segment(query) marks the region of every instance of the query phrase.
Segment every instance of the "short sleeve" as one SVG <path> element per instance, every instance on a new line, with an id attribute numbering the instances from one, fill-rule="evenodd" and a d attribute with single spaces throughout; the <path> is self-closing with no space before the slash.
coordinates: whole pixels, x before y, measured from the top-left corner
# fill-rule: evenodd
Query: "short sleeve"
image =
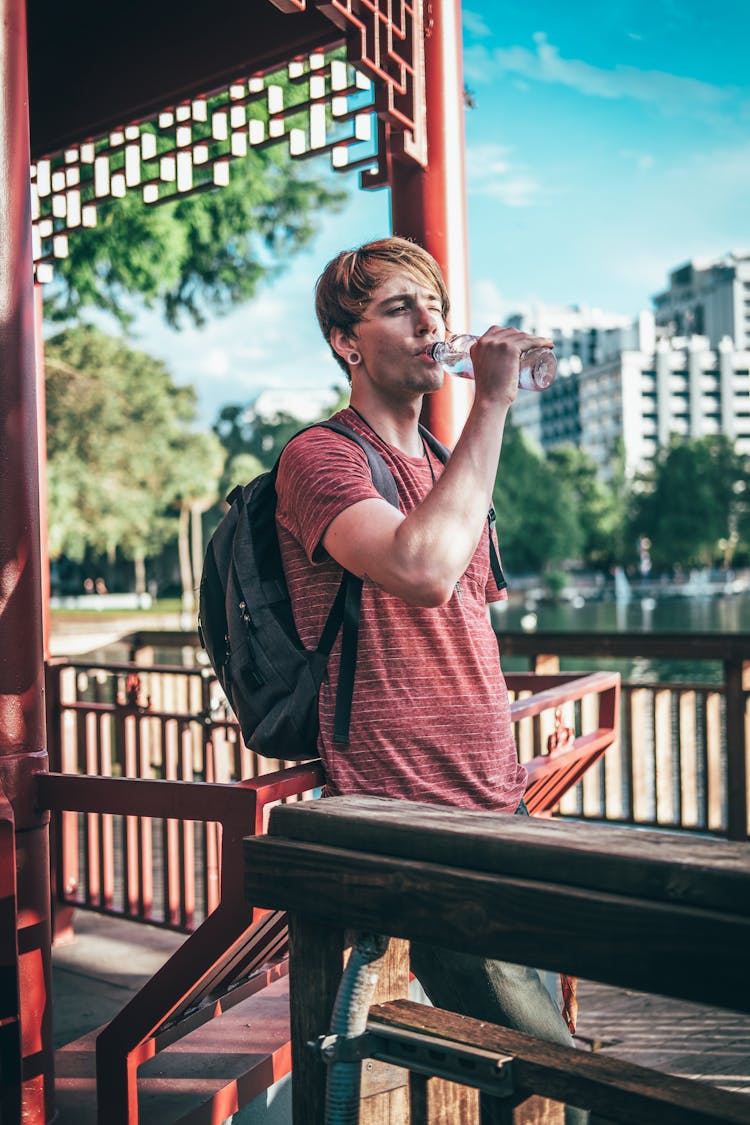
<path id="1" fill-rule="evenodd" d="M 356 444 L 345 437 L 323 428 L 311 428 L 291 441 L 281 456 L 276 484 L 278 523 L 301 544 L 309 561 L 314 564 L 322 559 L 321 541 L 330 523 L 342 512 L 354 504 L 367 499 L 382 499 L 374 486 L 366 455 Z"/>

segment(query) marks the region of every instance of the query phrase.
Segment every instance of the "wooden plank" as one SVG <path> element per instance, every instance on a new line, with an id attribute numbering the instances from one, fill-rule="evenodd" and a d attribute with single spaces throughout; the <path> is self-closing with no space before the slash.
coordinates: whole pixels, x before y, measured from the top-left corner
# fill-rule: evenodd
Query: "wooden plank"
<path id="1" fill-rule="evenodd" d="M 750 938 L 750 919 L 673 903 L 667 906 L 648 900 L 538 881 L 285 840 L 272 837 L 256 837 L 245 840 L 247 898 L 258 905 L 304 912 L 318 921 L 440 943 L 448 948 L 492 956 L 685 999 L 710 1001 L 737 1010 L 750 1010 L 750 983 L 745 970 Z M 549 919 L 554 919 L 554 941 L 550 941 Z M 441 930 L 436 933 L 435 918 L 441 919 Z"/>
<path id="2" fill-rule="evenodd" d="M 411 1125 L 454 1125 L 476 1121 L 479 1105 L 479 1093 L 474 1089 L 434 1077 L 430 1077 L 410 1072 L 410 1101 Z"/>
<path id="3" fill-rule="evenodd" d="M 138 1076 L 139 1097 L 138 1112 L 139 1125 L 163 1125 L 179 1121 L 199 1125 L 210 1125 L 227 1120 L 289 1072 L 292 1058 L 289 1040 L 289 1005 L 285 978 L 264 989 L 175 1042 L 139 1067 Z M 97 1125 L 96 1077 L 96 1048 L 97 1028 L 55 1052 L 55 1079 L 56 1125 Z M 99 1121 L 110 1125 L 115 1117 L 99 1115 Z"/>
<path id="4" fill-rule="evenodd" d="M 695 838 L 668 833 L 583 823 L 562 823 L 370 797 L 345 797 L 275 808 L 269 824 L 270 835 L 336 846 L 433 863 L 544 880 L 670 902 L 714 908 L 750 916 L 750 844 Z"/>
<path id="5" fill-rule="evenodd" d="M 724 771 L 722 759 L 722 740 L 721 695 L 717 692 L 708 692 L 706 696 L 706 734 L 708 809 L 708 827 L 712 830 L 722 830 L 725 824 L 724 809 L 725 794 L 724 789 Z"/>
<path id="6" fill-rule="evenodd" d="M 602 778 L 601 765 L 587 769 L 582 780 L 583 811 L 584 815 L 596 818 L 605 815 L 602 803 Z M 584 698 L 581 702 L 581 732 L 597 730 L 599 724 L 599 696 L 593 695 Z M 575 728 L 575 718 L 571 710 L 570 716 L 565 714 L 565 709 L 563 713 L 567 724 Z"/>
<path id="7" fill-rule="evenodd" d="M 306 1125 L 310 1122 L 322 1122 L 325 1118 L 326 1066 L 306 1045 L 329 1031 L 332 1010 L 343 969 L 344 929 L 299 918 L 292 914 L 289 918 L 290 969 L 289 976 L 290 1024 L 292 1047 L 292 1081 L 293 1125 Z"/>
<path id="8" fill-rule="evenodd" d="M 654 714 L 656 811 L 656 819 L 660 824 L 671 825 L 678 823 L 674 801 L 672 745 L 673 741 L 672 720 L 672 691 L 667 688 L 655 691 L 653 704 Z"/>
<path id="9" fill-rule="evenodd" d="M 735 658 L 747 661 L 748 651 L 747 634 L 723 631 L 705 632 L 647 633 L 639 630 L 635 637 L 632 633 L 554 632 L 539 630 L 530 633 L 521 632 L 515 633 L 505 632 L 497 639 L 502 656 L 528 656 L 532 663 L 538 654 L 551 653 L 561 656 L 581 657 L 585 659 L 623 657 L 627 659 L 634 657 L 674 659 L 677 653 L 684 660 L 716 660 L 723 661 Z"/>
<path id="10" fill-rule="evenodd" d="M 617 730 L 614 742 L 607 750 L 604 759 L 605 807 L 604 813 L 605 817 L 616 821 L 625 819 L 627 814 L 623 798 L 623 776 L 624 764 L 622 748 L 622 738 Z"/>
<path id="11" fill-rule="evenodd" d="M 532 1091 L 560 1102 L 582 1106 L 614 1121 L 637 1122 L 641 1125 L 716 1125 L 720 1122 L 735 1125 L 750 1125 L 750 1098 L 700 1083 L 674 1077 L 597 1053 L 590 1053 L 543 1042 L 525 1034 L 451 1013 L 405 1001 L 398 1001 L 371 1009 L 368 1028 L 374 1032 L 395 1028 L 405 1028 L 459 1043 L 471 1044 L 504 1056 L 511 1055 L 515 1089 Z"/>
<path id="12" fill-rule="evenodd" d="M 636 823 L 653 821 L 653 798 L 651 769 L 647 757 L 647 748 L 644 736 L 649 722 L 651 691 L 646 688 L 635 688 L 629 694 L 629 717 L 631 733 L 633 789 L 632 795 L 633 807 L 633 818 Z"/>
<path id="13" fill-rule="evenodd" d="M 687 827 L 699 827 L 698 776 L 698 764 L 696 710 L 696 694 L 694 690 L 680 691 L 678 710 L 678 734 L 680 753 L 681 823 Z"/>
<path id="14" fill-rule="evenodd" d="M 746 759 L 745 724 L 745 692 L 744 685 L 746 661 L 738 660 L 728 661 L 723 665 L 726 688 L 726 765 L 727 787 L 727 834 L 730 839 L 746 839 L 748 827 L 748 777 Z"/>
<path id="15" fill-rule="evenodd" d="M 362 1066 L 361 1077 L 359 1125 L 409 1125 L 408 1087 L 408 1071 L 376 1060 L 364 1060 Z M 407 941 L 392 939 L 382 960 L 374 997 L 375 1004 L 388 1000 L 408 997 L 409 981 L 409 949 Z M 351 933 L 346 935 L 347 944 L 352 944 L 356 939 L 356 934 Z"/>

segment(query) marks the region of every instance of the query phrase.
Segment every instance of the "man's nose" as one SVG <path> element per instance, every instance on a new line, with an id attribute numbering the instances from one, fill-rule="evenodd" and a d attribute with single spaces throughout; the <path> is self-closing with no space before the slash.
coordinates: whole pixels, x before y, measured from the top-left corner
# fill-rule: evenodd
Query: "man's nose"
<path id="1" fill-rule="evenodd" d="M 438 314 L 427 306 L 417 305 L 416 310 L 417 332 L 424 334 L 438 330 L 439 318 Z"/>

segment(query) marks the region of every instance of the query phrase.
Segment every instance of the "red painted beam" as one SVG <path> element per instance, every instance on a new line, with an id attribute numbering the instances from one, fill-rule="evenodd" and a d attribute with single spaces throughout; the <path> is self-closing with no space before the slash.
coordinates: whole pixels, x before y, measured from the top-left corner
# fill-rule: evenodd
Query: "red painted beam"
<path id="1" fill-rule="evenodd" d="M 26 16 L 25 0 L 0 0 L 0 231 L 0 468 L 0 783 L 13 808 L 16 826 L 18 941 L 18 965 L 22 1051 L 22 1118 L 26 1125 L 36 1125 L 54 1116 L 51 1024 L 48 814 L 38 814 L 33 799 L 35 773 L 46 770 L 39 493 L 38 426 L 36 391 L 34 294 L 32 276 Z"/>
<path id="2" fill-rule="evenodd" d="M 391 176 L 393 230 L 395 234 L 416 240 L 435 257 L 444 272 L 451 301 L 451 327 L 457 331 L 469 331 L 468 255 L 464 147 L 464 116 L 461 17 L 460 0 L 433 0 L 426 8 L 425 47 L 425 80 L 428 162 L 426 168 L 393 159 Z M 471 401 L 472 387 L 468 381 L 446 376 L 445 386 L 425 402 L 423 419 L 437 437 L 450 446 L 454 444 L 463 424 Z"/>

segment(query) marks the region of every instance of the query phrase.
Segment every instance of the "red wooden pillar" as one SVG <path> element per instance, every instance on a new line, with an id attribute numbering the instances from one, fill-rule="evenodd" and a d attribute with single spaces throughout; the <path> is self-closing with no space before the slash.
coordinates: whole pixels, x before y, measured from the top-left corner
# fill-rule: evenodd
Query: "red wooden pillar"
<path id="1" fill-rule="evenodd" d="M 0 783 L 13 808 L 16 827 L 20 1015 L 22 1046 L 22 1119 L 26 1125 L 39 1125 L 54 1113 L 51 1032 L 48 818 L 35 810 L 34 774 L 47 769 L 44 698 L 37 410 L 35 375 L 35 325 L 31 238 L 26 13 L 24 0 L 0 0 L 0 321 Z"/>
<path id="2" fill-rule="evenodd" d="M 468 269 L 468 242 L 466 208 L 464 118 L 461 13 L 460 0 L 432 0 L 425 8 L 425 81 L 428 164 L 426 168 L 397 160 L 393 161 L 391 173 L 393 233 L 419 242 L 434 256 L 444 272 L 451 301 L 451 326 L 454 331 L 468 331 L 469 318 Z M 459 434 L 471 401 L 472 387 L 468 381 L 447 376 L 443 389 L 426 400 L 424 411 L 426 425 L 445 443 L 452 446 Z"/>

